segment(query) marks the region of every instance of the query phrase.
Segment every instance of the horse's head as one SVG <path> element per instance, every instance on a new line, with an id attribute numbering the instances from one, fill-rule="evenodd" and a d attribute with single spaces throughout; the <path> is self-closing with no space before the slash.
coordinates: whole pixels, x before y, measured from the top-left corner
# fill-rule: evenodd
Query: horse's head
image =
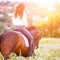
<path id="1" fill-rule="evenodd" d="M 42 32 L 36 27 L 35 26 L 31 26 L 27 28 L 30 32 L 32 35 L 34 39 L 35 47 L 38 48 L 38 45 L 40 40 L 42 36 Z"/>

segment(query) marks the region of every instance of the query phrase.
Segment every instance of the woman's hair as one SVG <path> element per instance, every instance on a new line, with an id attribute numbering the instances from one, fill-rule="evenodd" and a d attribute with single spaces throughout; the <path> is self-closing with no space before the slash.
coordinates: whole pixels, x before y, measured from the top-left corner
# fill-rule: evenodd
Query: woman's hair
<path id="1" fill-rule="evenodd" d="M 17 5 L 15 11 L 15 15 L 14 13 L 16 19 L 17 16 L 21 16 L 19 17 L 22 18 L 25 8 L 25 5 L 22 3 L 21 3 Z"/>

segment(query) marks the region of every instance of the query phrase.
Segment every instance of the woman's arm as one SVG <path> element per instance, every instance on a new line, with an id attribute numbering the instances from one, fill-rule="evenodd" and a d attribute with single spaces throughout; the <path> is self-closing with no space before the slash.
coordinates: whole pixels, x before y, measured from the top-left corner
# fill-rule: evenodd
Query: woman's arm
<path id="1" fill-rule="evenodd" d="M 24 13 L 22 19 L 23 19 L 23 23 L 25 26 L 26 28 L 28 25 L 28 23 L 26 13 Z"/>

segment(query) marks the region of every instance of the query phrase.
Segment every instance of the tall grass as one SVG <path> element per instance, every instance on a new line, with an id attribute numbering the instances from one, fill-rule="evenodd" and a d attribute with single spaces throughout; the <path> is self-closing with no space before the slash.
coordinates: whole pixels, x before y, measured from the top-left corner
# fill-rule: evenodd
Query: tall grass
<path id="1" fill-rule="evenodd" d="M 60 46 L 59 42 L 60 44 L 60 39 L 58 38 L 59 39 L 53 38 L 42 38 L 39 43 L 39 48 L 34 50 L 36 51 L 35 52 L 36 56 L 28 57 L 26 57 L 26 58 L 22 56 L 18 56 L 14 53 L 12 53 L 8 56 L 10 57 L 9 60 L 60 60 Z M 4 55 L 0 54 L 0 60 L 3 60 L 3 56 Z"/>

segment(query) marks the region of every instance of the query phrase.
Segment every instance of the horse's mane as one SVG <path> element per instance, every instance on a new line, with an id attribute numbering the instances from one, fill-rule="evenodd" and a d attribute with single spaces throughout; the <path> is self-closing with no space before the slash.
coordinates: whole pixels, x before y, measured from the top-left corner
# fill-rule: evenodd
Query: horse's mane
<path id="1" fill-rule="evenodd" d="M 39 29 L 35 26 L 30 26 L 25 28 L 28 29 L 30 31 L 37 29 Z"/>

